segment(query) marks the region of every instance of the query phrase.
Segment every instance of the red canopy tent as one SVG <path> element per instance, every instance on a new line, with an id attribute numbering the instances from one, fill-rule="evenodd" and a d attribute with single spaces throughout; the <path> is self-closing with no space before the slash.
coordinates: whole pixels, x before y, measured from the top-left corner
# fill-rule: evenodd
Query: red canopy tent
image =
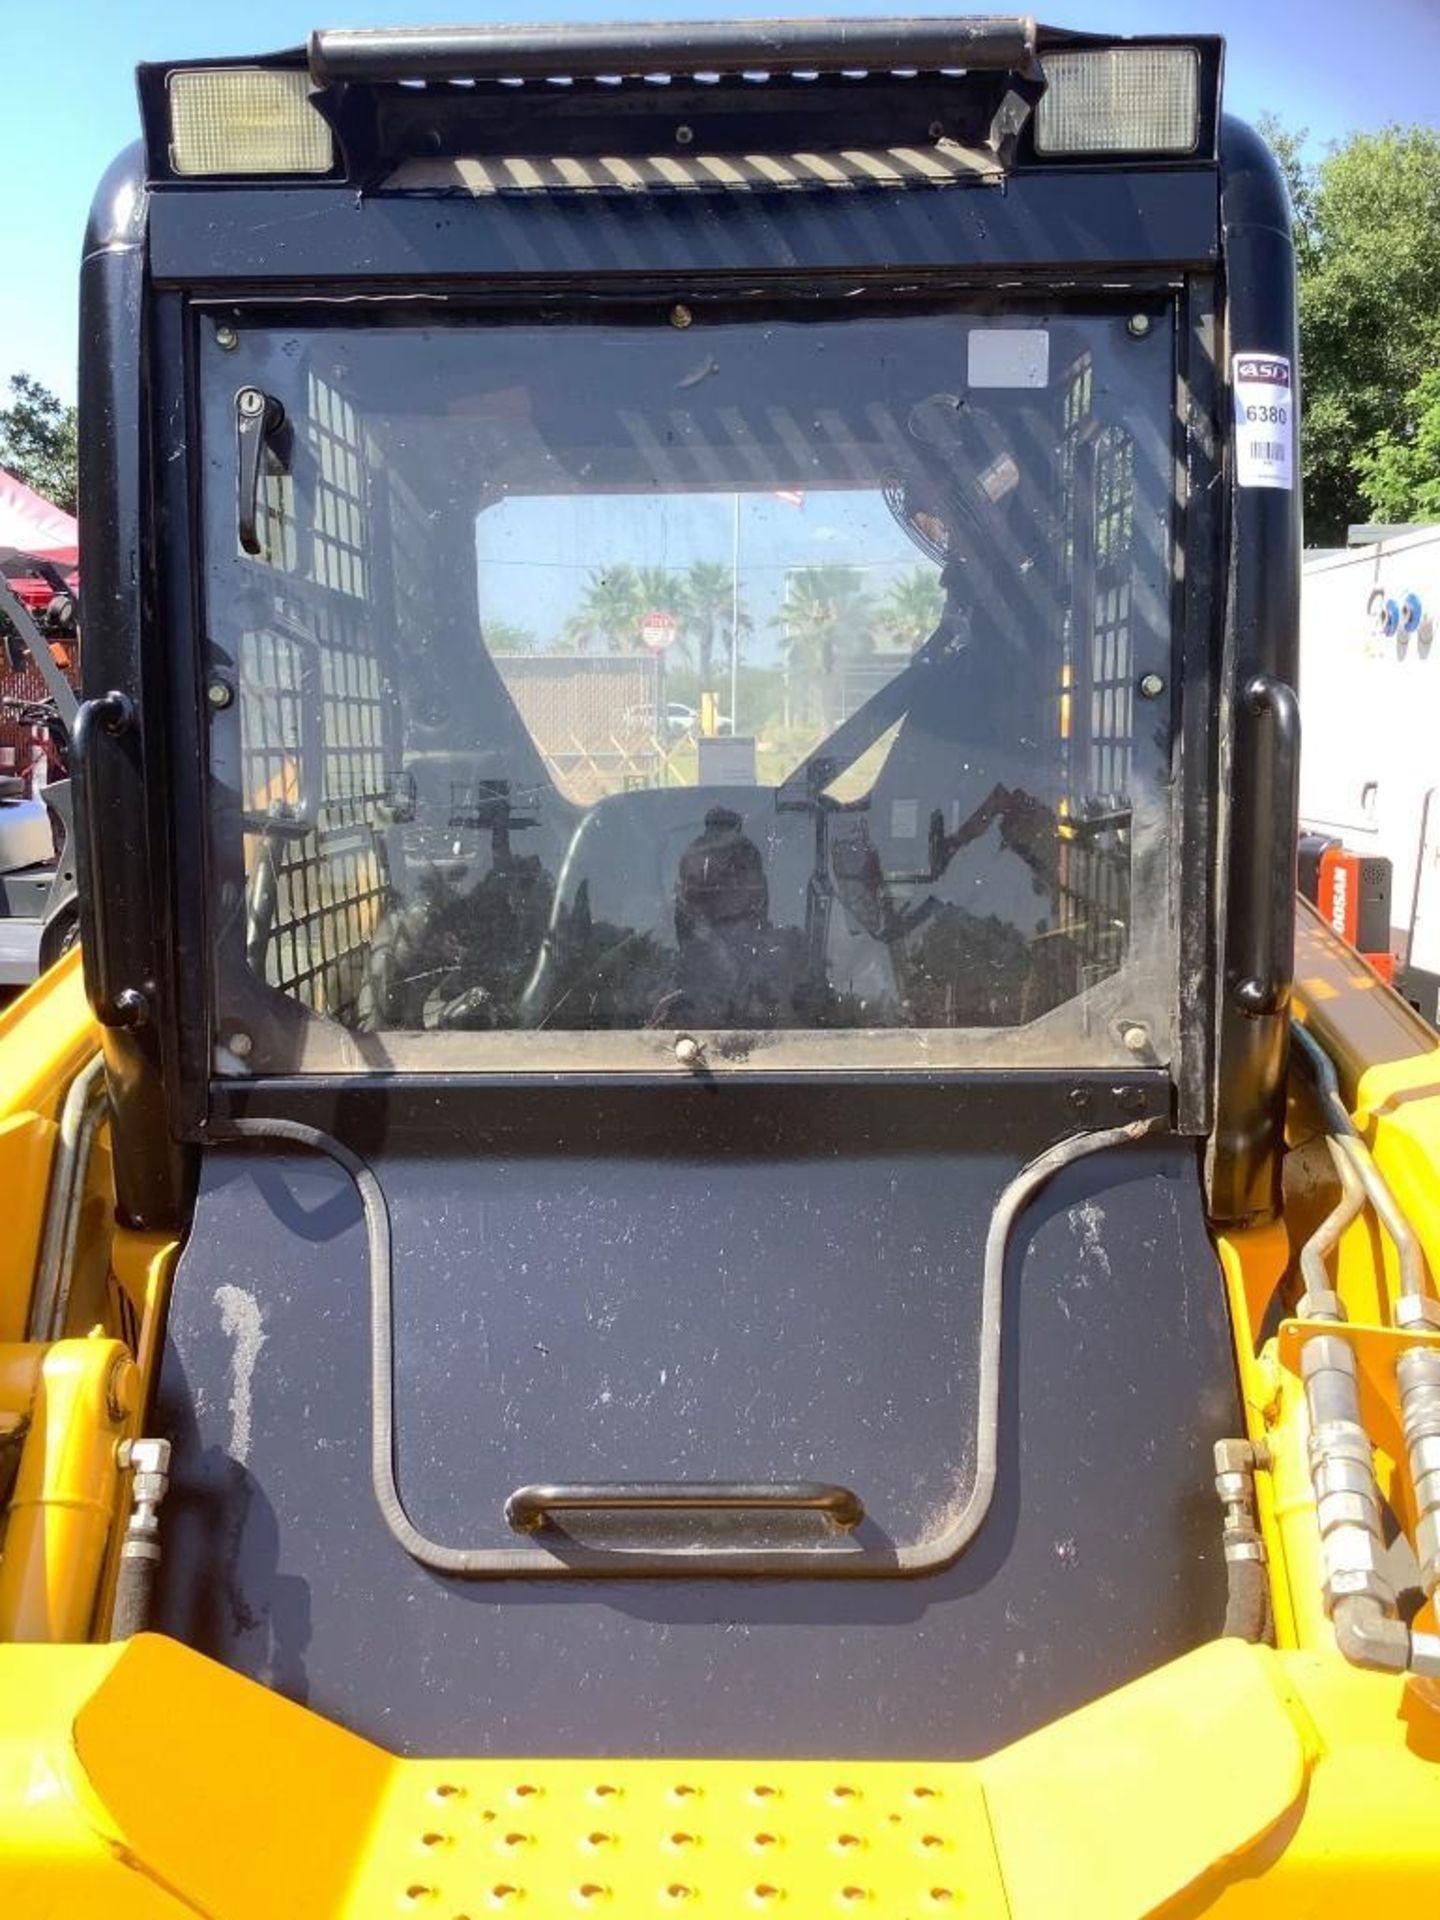
<path id="1" fill-rule="evenodd" d="M 68 574 L 78 562 L 78 533 L 76 520 L 0 467 L 0 552 L 11 550 L 48 562 Z M 50 759 L 53 773 L 59 769 L 52 750 L 37 729 L 12 719 L 0 720 L 0 772 L 31 771 Z M 43 700 L 48 690 L 43 676 L 33 662 L 13 671 L 7 649 L 0 647 L 0 691 L 9 699 L 36 702 Z M 78 678 L 74 646 L 52 645 L 51 651 L 72 686 Z M 25 597 L 18 582 L 15 590 Z"/>
<path id="2" fill-rule="evenodd" d="M 8 548 L 49 560 L 62 567 L 72 567 L 78 562 L 78 528 L 74 518 L 42 497 L 6 471 L 0 468 L 0 548 Z"/>

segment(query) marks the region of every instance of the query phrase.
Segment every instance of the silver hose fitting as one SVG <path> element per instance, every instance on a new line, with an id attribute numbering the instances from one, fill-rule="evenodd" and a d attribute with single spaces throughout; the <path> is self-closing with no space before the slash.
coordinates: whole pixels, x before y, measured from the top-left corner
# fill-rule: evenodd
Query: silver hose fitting
<path id="1" fill-rule="evenodd" d="M 1217 1441 L 1214 1445 L 1215 1487 L 1222 1505 L 1224 1553 L 1228 1562 L 1265 1561 L 1265 1551 L 1258 1525 L 1253 1475 L 1257 1466 L 1263 1464 L 1251 1442 L 1242 1438 Z"/>
<path id="2" fill-rule="evenodd" d="M 161 1550 L 159 1535 L 159 1510 L 168 1490 L 172 1443 L 164 1439 L 134 1439 L 121 1442 L 117 1454 L 119 1467 L 132 1473 L 132 1507 L 121 1548 L 111 1626 L 111 1640 L 126 1639 L 148 1627 Z"/>
<path id="3" fill-rule="evenodd" d="M 1222 1635 L 1256 1643 L 1274 1643 L 1274 1625 L 1265 1549 L 1258 1522 L 1254 1475 L 1257 1469 L 1269 1466 L 1269 1450 L 1244 1438 L 1221 1440 L 1214 1445 L 1215 1487 L 1223 1508 L 1223 1547 L 1226 1566 L 1227 1596 Z"/>
<path id="4" fill-rule="evenodd" d="M 1395 1326 L 1407 1331 L 1418 1329 L 1440 1331 L 1440 1302 L 1429 1295 L 1401 1294 L 1393 1304 L 1391 1318 Z"/>
<path id="5" fill-rule="evenodd" d="M 1416 1550 L 1422 1587 L 1431 1600 L 1440 1592 L 1440 1349 L 1415 1347 L 1403 1353 L 1395 1364 L 1407 1458 L 1416 1504 Z"/>
<path id="6" fill-rule="evenodd" d="M 1381 1507 L 1370 1440 L 1361 1423 L 1357 1366 L 1353 1349 L 1343 1337 L 1320 1335 L 1306 1342 L 1301 1355 L 1301 1370 L 1310 1422 L 1308 1456 L 1322 1549 L 1324 1611 L 1331 1616 L 1343 1600 L 1361 1597 L 1375 1604 L 1387 1618 L 1397 1613 L 1397 1596 L 1385 1568 Z"/>

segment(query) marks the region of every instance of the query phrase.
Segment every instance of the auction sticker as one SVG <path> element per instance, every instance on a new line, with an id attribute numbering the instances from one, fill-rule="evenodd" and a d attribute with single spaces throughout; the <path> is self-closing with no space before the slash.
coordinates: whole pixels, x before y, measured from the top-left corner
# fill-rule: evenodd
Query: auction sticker
<path id="1" fill-rule="evenodd" d="M 1236 418 L 1235 477 L 1238 486 L 1292 490 L 1294 485 L 1294 401 L 1290 360 L 1286 357 L 1257 354 L 1235 354 L 1232 361 L 1232 382 Z"/>

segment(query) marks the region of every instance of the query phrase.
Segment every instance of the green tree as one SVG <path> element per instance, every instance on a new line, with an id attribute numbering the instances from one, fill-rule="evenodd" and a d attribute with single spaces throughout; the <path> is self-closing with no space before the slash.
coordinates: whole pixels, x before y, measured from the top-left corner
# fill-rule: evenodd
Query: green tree
<path id="1" fill-rule="evenodd" d="M 637 649 L 644 645 L 641 624 L 646 614 L 667 612 L 683 625 L 683 576 L 662 567 L 644 567 L 636 571 L 636 606 L 633 633 L 628 642 L 629 649 Z M 677 639 L 677 646 L 683 639 L 683 633 Z M 670 657 L 675 654 L 672 647 Z"/>
<path id="2" fill-rule="evenodd" d="M 1396 126 L 1353 136 L 1311 165 L 1304 158 L 1304 134 L 1291 133 L 1272 120 L 1264 128 L 1289 181 L 1296 222 L 1303 394 L 1303 466 L 1307 539 L 1314 544 L 1340 544 L 1348 524 L 1366 519 L 1375 510 L 1370 486 L 1379 486 L 1401 520 L 1425 509 L 1400 482 L 1415 470 L 1400 451 L 1418 444 L 1423 376 L 1440 362 L 1440 131 Z"/>
<path id="3" fill-rule="evenodd" d="M 1440 365 L 1426 370 L 1406 399 L 1407 422 L 1400 431 L 1384 430 L 1356 458 L 1356 470 L 1370 518 L 1378 522 L 1440 521 Z"/>
<path id="4" fill-rule="evenodd" d="M 483 629 L 483 638 L 490 653 L 524 653 L 537 651 L 536 637 L 532 631 L 515 623 L 503 620 L 495 620 L 485 623 Z"/>
<path id="5" fill-rule="evenodd" d="M 77 501 L 77 453 L 76 408 L 64 405 L 57 396 L 32 376 L 22 372 L 10 376 L 10 405 L 0 409 L 0 464 L 17 478 L 67 512 L 74 512 Z"/>
<path id="6" fill-rule="evenodd" d="M 839 718 L 839 666 L 845 658 L 873 649 L 875 611 L 860 570 L 843 566 L 798 568 L 789 574 L 779 617 L 791 687 L 792 707 L 809 707 L 805 690 L 818 685 L 821 723 L 828 728 Z"/>
<path id="7" fill-rule="evenodd" d="M 732 635 L 732 621 L 737 610 L 735 586 L 731 570 L 717 562 L 694 562 L 682 579 L 680 611 L 688 635 L 692 637 L 699 690 L 713 690 L 713 676 L 717 645 L 723 647 L 723 657 L 728 661 Z M 741 601 L 738 605 L 738 631 L 741 637 L 752 628 L 751 617 Z"/>
<path id="8" fill-rule="evenodd" d="M 1257 127 L 1271 149 L 1285 177 L 1291 204 L 1297 255 L 1303 256 L 1314 227 L 1314 172 L 1306 157 L 1309 128 L 1288 129 L 1275 114 L 1267 112 L 1259 116 Z"/>
<path id="9" fill-rule="evenodd" d="M 921 565 L 891 583 L 879 610 L 878 629 L 887 644 L 897 650 L 914 650 L 936 630 L 944 611 L 945 595 L 936 569 Z"/>
<path id="10" fill-rule="evenodd" d="M 642 600 L 640 579 L 633 567 L 622 565 L 592 570 L 579 606 L 566 624 L 564 635 L 566 642 L 584 653 L 590 651 L 597 645 L 609 652 L 633 650 L 638 643 L 639 621 L 645 609 Z"/>

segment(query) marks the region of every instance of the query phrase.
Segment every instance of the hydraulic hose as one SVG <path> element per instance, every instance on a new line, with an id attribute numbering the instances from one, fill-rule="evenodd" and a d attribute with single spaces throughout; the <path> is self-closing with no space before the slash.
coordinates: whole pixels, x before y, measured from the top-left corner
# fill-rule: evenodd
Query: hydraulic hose
<path id="1" fill-rule="evenodd" d="M 1324 1598 L 1340 1650 L 1353 1664 L 1376 1670 L 1440 1678 L 1440 1635 L 1415 1631 L 1398 1618 L 1397 1595 L 1386 1571 L 1381 1503 L 1370 1438 L 1362 1423 L 1357 1360 L 1353 1346 L 1338 1332 L 1308 1338 L 1299 1359 L 1310 1427 L 1309 1457 L 1325 1574 Z M 1334 1130 L 1328 1142 L 1342 1186 L 1342 1199 L 1307 1242 L 1299 1260 L 1307 1291 L 1301 1310 L 1306 1319 L 1343 1323 L 1345 1311 L 1325 1269 L 1325 1259 L 1357 1212 L 1356 1186 L 1370 1202 L 1397 1249 L 1402 1291 L 1391 1312 L 1397 1330 L 1436 1325 L 1439 1319 L 1419 1241 L 1359 1136 L 1342 1098 L 1334 1062 L 1298 1021 L 1292 1032 L 1314 1074 L 1321 1105 Z M 1396 1362 L 1396 1377 L 1409 1471 L 1417 1501 L 1416 1549 L 1424 1588 L 1433 1601 L 1440 1588 L 1440 1351 L 1417 1345 L 1403 1351 Z"/>
<path id="2" fill-rule="evenodd" d="M 1427 1271 L 1419 1241 L 1356 1129 L 1341 1094 L 1335 1064 L 1303 1024 L 1292 1021 L 1292 1035 L 1312 1068 L 1322 1108 L 1330 1121 L 1332 1135 L 1351 1162 L 1373 1208 L 1395 1246 L 1399 1260 L 1401 1295 L 1423 1307 L 1427 1300 Z M 1415 1318 L 1429 1319 L 1422 1311 Z"/>
<path id="3" fill-rule="evenodd" d="M 1342 1191 L 1340 1200 L 1302 1247 L 1299 1263 L 1306 1290 L 1302 1310 L 1307 1317 L 1345 1318 L 1338 1294 L 1331 1285 L 1326 1261 L 1337 1245 L 1343 1232 L 1363 1210 L 1366 1194 L 1353 1159 L 1332 1135 L 1326 1142 Z"/>
<path id="4" fill-rule="evenodd" d="M 1269 1584 L 1264 1561 L 1258 1558 L 1234 1559 L 1227 1557 L 1227 1602 L 1221 1635 L 1257 1644 L 1272 1642 L 1273 1638 Z"/>
<path id="5" fill-rule="evenodd" d="M 1215 1485 L 1224 1513 L 1224 1550 L 1227 1579 L 1227 1605 L 1221 1634 L 1255 1643 L 1273 1644 L 1274 1632 L 1270 1589 L 1266 1569 L 1266 1554 L 1256 1511 L 1254 1470 L 1267 1456 L 1244 1438 L 1217 1441 L 1214 1452 L 1216 1472 Z"/>
<path id="6" fill-rule="evenodd" d="M 132 1473 L 131 1511 L 121 1549 L 111 1616 L 110 1640 L 122 1641 L 148 1628 L 161 1556 L 159 1533 L 159 1509 L 168 1489 L 171 1447 L 166 1439 L 138 1439 L 121 1443 L 118 1465 Z"/>

